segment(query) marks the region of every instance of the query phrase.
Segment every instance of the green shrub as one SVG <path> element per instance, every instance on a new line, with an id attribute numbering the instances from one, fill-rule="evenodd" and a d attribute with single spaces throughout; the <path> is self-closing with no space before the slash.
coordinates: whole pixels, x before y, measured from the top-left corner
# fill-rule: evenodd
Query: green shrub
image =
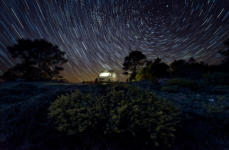
<path id="1" fill-rule="evenodd" d="M 217 116 L 219 118 L 226 118 L 224 119 L 228 118 L 229 112 L 229 105 L 227 101 L 225 100 L 220 99 L 218 100 L 214 101 L 216 102 L 211 102 L 203 104 L 203 108 L 206 113 L 210 116 L 212 117 L 216 117 Z"/>
<path id="2" fill-rule="evenodd" d="M 187 88 L 193 90 L 198 90 L 202 87 L 201 86 L 200 82 L 199 82 L 192 80 L 179 78 L 175 78 L 175 79 L 168 80 L 166 84 L 166 87 L 173 86 L 170 88 L 177 86 L 180 88 Z"/>
<path id="3" fill-rule="evenodd" d="M 171 86 L 164 86 L 160 89 L 163 91 L 165 91 L 171 93 L 177 93 L 179 90 L 179 86 L 175 85 Z"/>
<path id="4" fill-rule="evenodd" d="M 55 118 L 55 120 L 58 126 L 57 125 L 57 129 L 60 131 L 65 132 L 70 135 L 77 133 L 80 133 L 85 131 L 91 126 L 93 126 L 93 118 L 95 114 L 94 113 L 92 109 L 94 103 L 91 95 L 81 93 L 81 92 L 77 90 L 71 94 L 59 96 L 52 104 L 49 108 L 49 116 Z"/>
<path id="5" fill-rule="evenodd" d="M 154 76 L 147 68 L 143 68 L 137 72 L 135 79 L 135 81 L 140 81 L 149 80 L 153 82 L 153 83 L 157 83 L 158 81 L 158 77 Z"/>
<path id="6" fill-rule="evenodd" d="M 58 130 L 68 134 L 82 134 L 104 136 L 117 136 L 122 138 L 127 137 L 134 140 L 138 139 L 145 142 L 152 143 L 154 146 L 171 145 L 175 135 L 176 128 L 179 122 L 179 111 L 172 104 L 150 92 L 141 90 L 137 88 L 126 85 L 109 86 L 104 92 L 106 93 L 99 96 L 84 95 L 78 91 L 76 91 L 70 95 L 63 95 L 57 98 L 57 99 L 49 108 L 49 116 L 55 121 Z"/>
<path id="7" fill-rule="evenodd" d="M 228 85 L 229 85 L 229 73 L 216 72 L 214 73 L 209 73 L 203 74 L 203 77 L 208 83 L 213 84 Z"/>
<path id="8" fill-rule="evenodd" d="M 216 94 L 220 95 L 229 93 L 229 86 L 227 85 L 215 85 L 210 88 L 208 90 L 209 93 Z"/>

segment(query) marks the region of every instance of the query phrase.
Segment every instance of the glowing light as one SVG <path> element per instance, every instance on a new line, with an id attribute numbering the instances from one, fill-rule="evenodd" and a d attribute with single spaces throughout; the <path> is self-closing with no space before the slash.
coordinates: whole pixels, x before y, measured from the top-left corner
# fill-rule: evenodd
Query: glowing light
<path id="1" fill-rule="evenodd" d="M 99 76 L 99 77 L 103 78 L 112 76 L 111 75 L 111 73 L 107 72 L 102 72 L 104 73 L 100 73 Z"/>
<path id="2" fill-rule="evenodd" d="M 116 78 L 116 74 L 114 72 L 112 75 L 113 78 Z"/>

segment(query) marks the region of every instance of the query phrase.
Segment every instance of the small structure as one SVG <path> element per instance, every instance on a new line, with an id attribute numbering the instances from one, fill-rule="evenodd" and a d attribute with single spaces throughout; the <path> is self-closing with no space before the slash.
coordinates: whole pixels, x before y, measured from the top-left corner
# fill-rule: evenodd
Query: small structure
<path id="1" fill-rule="evenodd" d="M 115 71 L 109 70 L 110 71 L 107 70 L 105 71 L 104 71 L 100 73 L 99 74 L 97 78 L 97 82 L 117 82 L 118 81 L 118 77 L 117 73 L 113 72 Z"/>

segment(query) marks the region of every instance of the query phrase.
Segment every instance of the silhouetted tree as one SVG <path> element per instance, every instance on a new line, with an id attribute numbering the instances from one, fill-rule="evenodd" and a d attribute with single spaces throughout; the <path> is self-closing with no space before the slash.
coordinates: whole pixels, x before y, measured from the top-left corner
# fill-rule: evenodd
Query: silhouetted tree
<path id="1" fill-rule="evenodd" d="M 196 61 L 192 56 L 188 61 L 189 64 L 195 64 L 196 62 Z"/>
<path id="2" fill-rule="evenodd" d="M 225 58 L 223 62 L 223 64 L 229 64 L 229 39 L 225 41 L 224 44 L 224 45 L 228 48 L 224 51 L 219 52 L 226 57 Z"/>
<path id="3" fill-rule="evenodd" d="M 126 56 L 123 64 L 123 69 L 127 75 L 128 71 L 130 73 L 130 77 L 129 80 L 132 81 L 135 77 L 137 73 L 137 69 L 138 70 L 145 65 L 146 61 L 147 61 L 146 57 L 142 52 L 138 51 L 134 51 L 130 52 L 130 53 L 127 57 Z"/>
<path id="4" fill-rule="evenodd" d="M 65 57 L 65 52 L 61 51 L 58 47 L 44 40 L 33 40 L 35 41 L 20 39 L 17 44 L 12 46 L 8 47 L 8 51 L 9 51 L 13 58 L 18 59 L 19 63 L 15 66 L 14 67 L 9 69 L 5 74 L 4 72 L 3 78 L 6 80 L 14 80 L 20 78 L 20 79 L 29 80 L 59 80 L 63 79 L 59 72 L 63 70 L 64 69 L 60 66 L 68 61 Z"/>
<path id="5" fill-rule="evenodd" d="M 172 72 L 173 77 L 177 77 L 194 78 L 199 78 L 201 77 L 203 73 L 209 72 L 209 68 L 207 64 L 205 64 L 202 62 L 197 62 L 192 56 L 187 62 L 183 60 L 176 60 L 170 65 Z"/>
<path id="6" fill-rule="evenodd" d="M 152 63 L 151 70 L 153 75 L 158 78 L 168 77 L 170 73 L 170 68 L 166 63 L 162 62 L 160 58 L 157 58 L 153 64 Z"/>
<path id="7" fill-rule="evenodd" d="M 169 73 L 170 68 L 167 64 L 162 62 L 160 58 L 157 58 L 153 61 L 155 62 L 149 61 L 146 66 L 147 67 L 145 67 L 137 73 L 136 80 L 155 80 L 159 78 L 168 77 L 170 73 L 170 71 Z"/>
<path id="8" fill-rule="evenodd" d="M 181 77 L 185 76 L 186 62 L 183 60 L 174 60 L 176 61 L 172 62 L 170 66 L 172 71 L 172 75 L 175 76 Z"/>

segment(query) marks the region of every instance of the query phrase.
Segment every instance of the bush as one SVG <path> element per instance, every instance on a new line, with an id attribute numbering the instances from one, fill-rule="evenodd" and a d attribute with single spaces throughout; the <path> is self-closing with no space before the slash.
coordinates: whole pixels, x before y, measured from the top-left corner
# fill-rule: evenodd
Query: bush
<path id="1" fill-rule="evenodd" d="M 208 92 L 212 94 L 221 95 L 229 93 L 229 86 L 227 85 L 216 85 L 212 86 L 212 87 L 208 89 Z"/>
<path id="2" fill-rule="evenodd" d="M 213 84 L 225 85 L 229 85 L 229 73 L 216 72 L 214 73 L 209 73 L 203 74 L 203 77 L 208 83 Z"/>
<path id="3" fill-rule="evenodd" d="M 201 82 L 199 82 L 192 80 L 179 78 L 175 78 L 175 79 L 168 80 L 166 84 L 166 87 L 170 87 L 168 86 L 174 87 L 176 86 L 180 88 L 187 88 L 193 90 L 198 90 L 202 87 Z"/>
<path id="4" fill-rule="evenodd" d="M 225 121 L 225 120 L 229 121 L 228 118 L 229 120 L 229 103 L 227 101 L 227 97 L 225 96 L 224 98 L 220 97 L 213 102 L 206 103 L 202 104 L 204 105 L 202 106 L 204 111 L 205 111 L 209 118 L 214 118 L 214 120 L 219 119 L 221 119 Z"/>
<path id="5" fill-rule="evenodd" d="M 179 86 L 175 85 L 173 86 L 164 86 L 160 89 L 163 91 L 165 91 L 171 93 L 177 93 L 179 90 Z"/>
<path id="6" fill-rule="evenodd" d="M 161 60 L 162 59 L 158 58 L 153 61 L 155 62 L 148 62 L 146 66 L 137 72 L 135 79 L 135 81 L 149 80 L 153 80 L 154 81 L 160 78 L 164 78 L 169 76 L 170 74 L 169 70 L 169 66 L 165 63 L 161 62 Z"/>
<path id="7" fill-rule="evenodd" d="M 213 130 L 217 131 L 217 129 L 222 131 L 219 131 L 228 137 L 229 135 L 229 105 L 227 101 L 228 100 L 220 100 L 222 101 L 217 101 L 209 103 L 206 103 L 202 105 L 203 110 L 205 111 L 206 117 L 208 121 L 209 122 L 211 122 L 214 126 L 215 124 L 215 129 Z"/>
<path id="8" fill-rule="evenodd" d="M 62 95 L 56 99 L 49 108 L 49 117 L 53 118 L 58 130 L 71 135 L 77 135 L 85 134 L 89 136 L 94 135 L 105 137 L 109 136 L 122 138 L 126 140 L 129 139 L 136 140 L 153 144 L 153 146 L 162 146 L 166 145 L 170 146 L 175 136 L 175 131 L 180 119 L 178 109 L 166 100 L 163 99 L 150 92 L 141 90 L 137 88 L 126 85 L 118 85 L 114 86 L 111 86 L 106 89 L 105 94 L 98 96 L 86 95 L 76 91 L 69 95 Z"/>

